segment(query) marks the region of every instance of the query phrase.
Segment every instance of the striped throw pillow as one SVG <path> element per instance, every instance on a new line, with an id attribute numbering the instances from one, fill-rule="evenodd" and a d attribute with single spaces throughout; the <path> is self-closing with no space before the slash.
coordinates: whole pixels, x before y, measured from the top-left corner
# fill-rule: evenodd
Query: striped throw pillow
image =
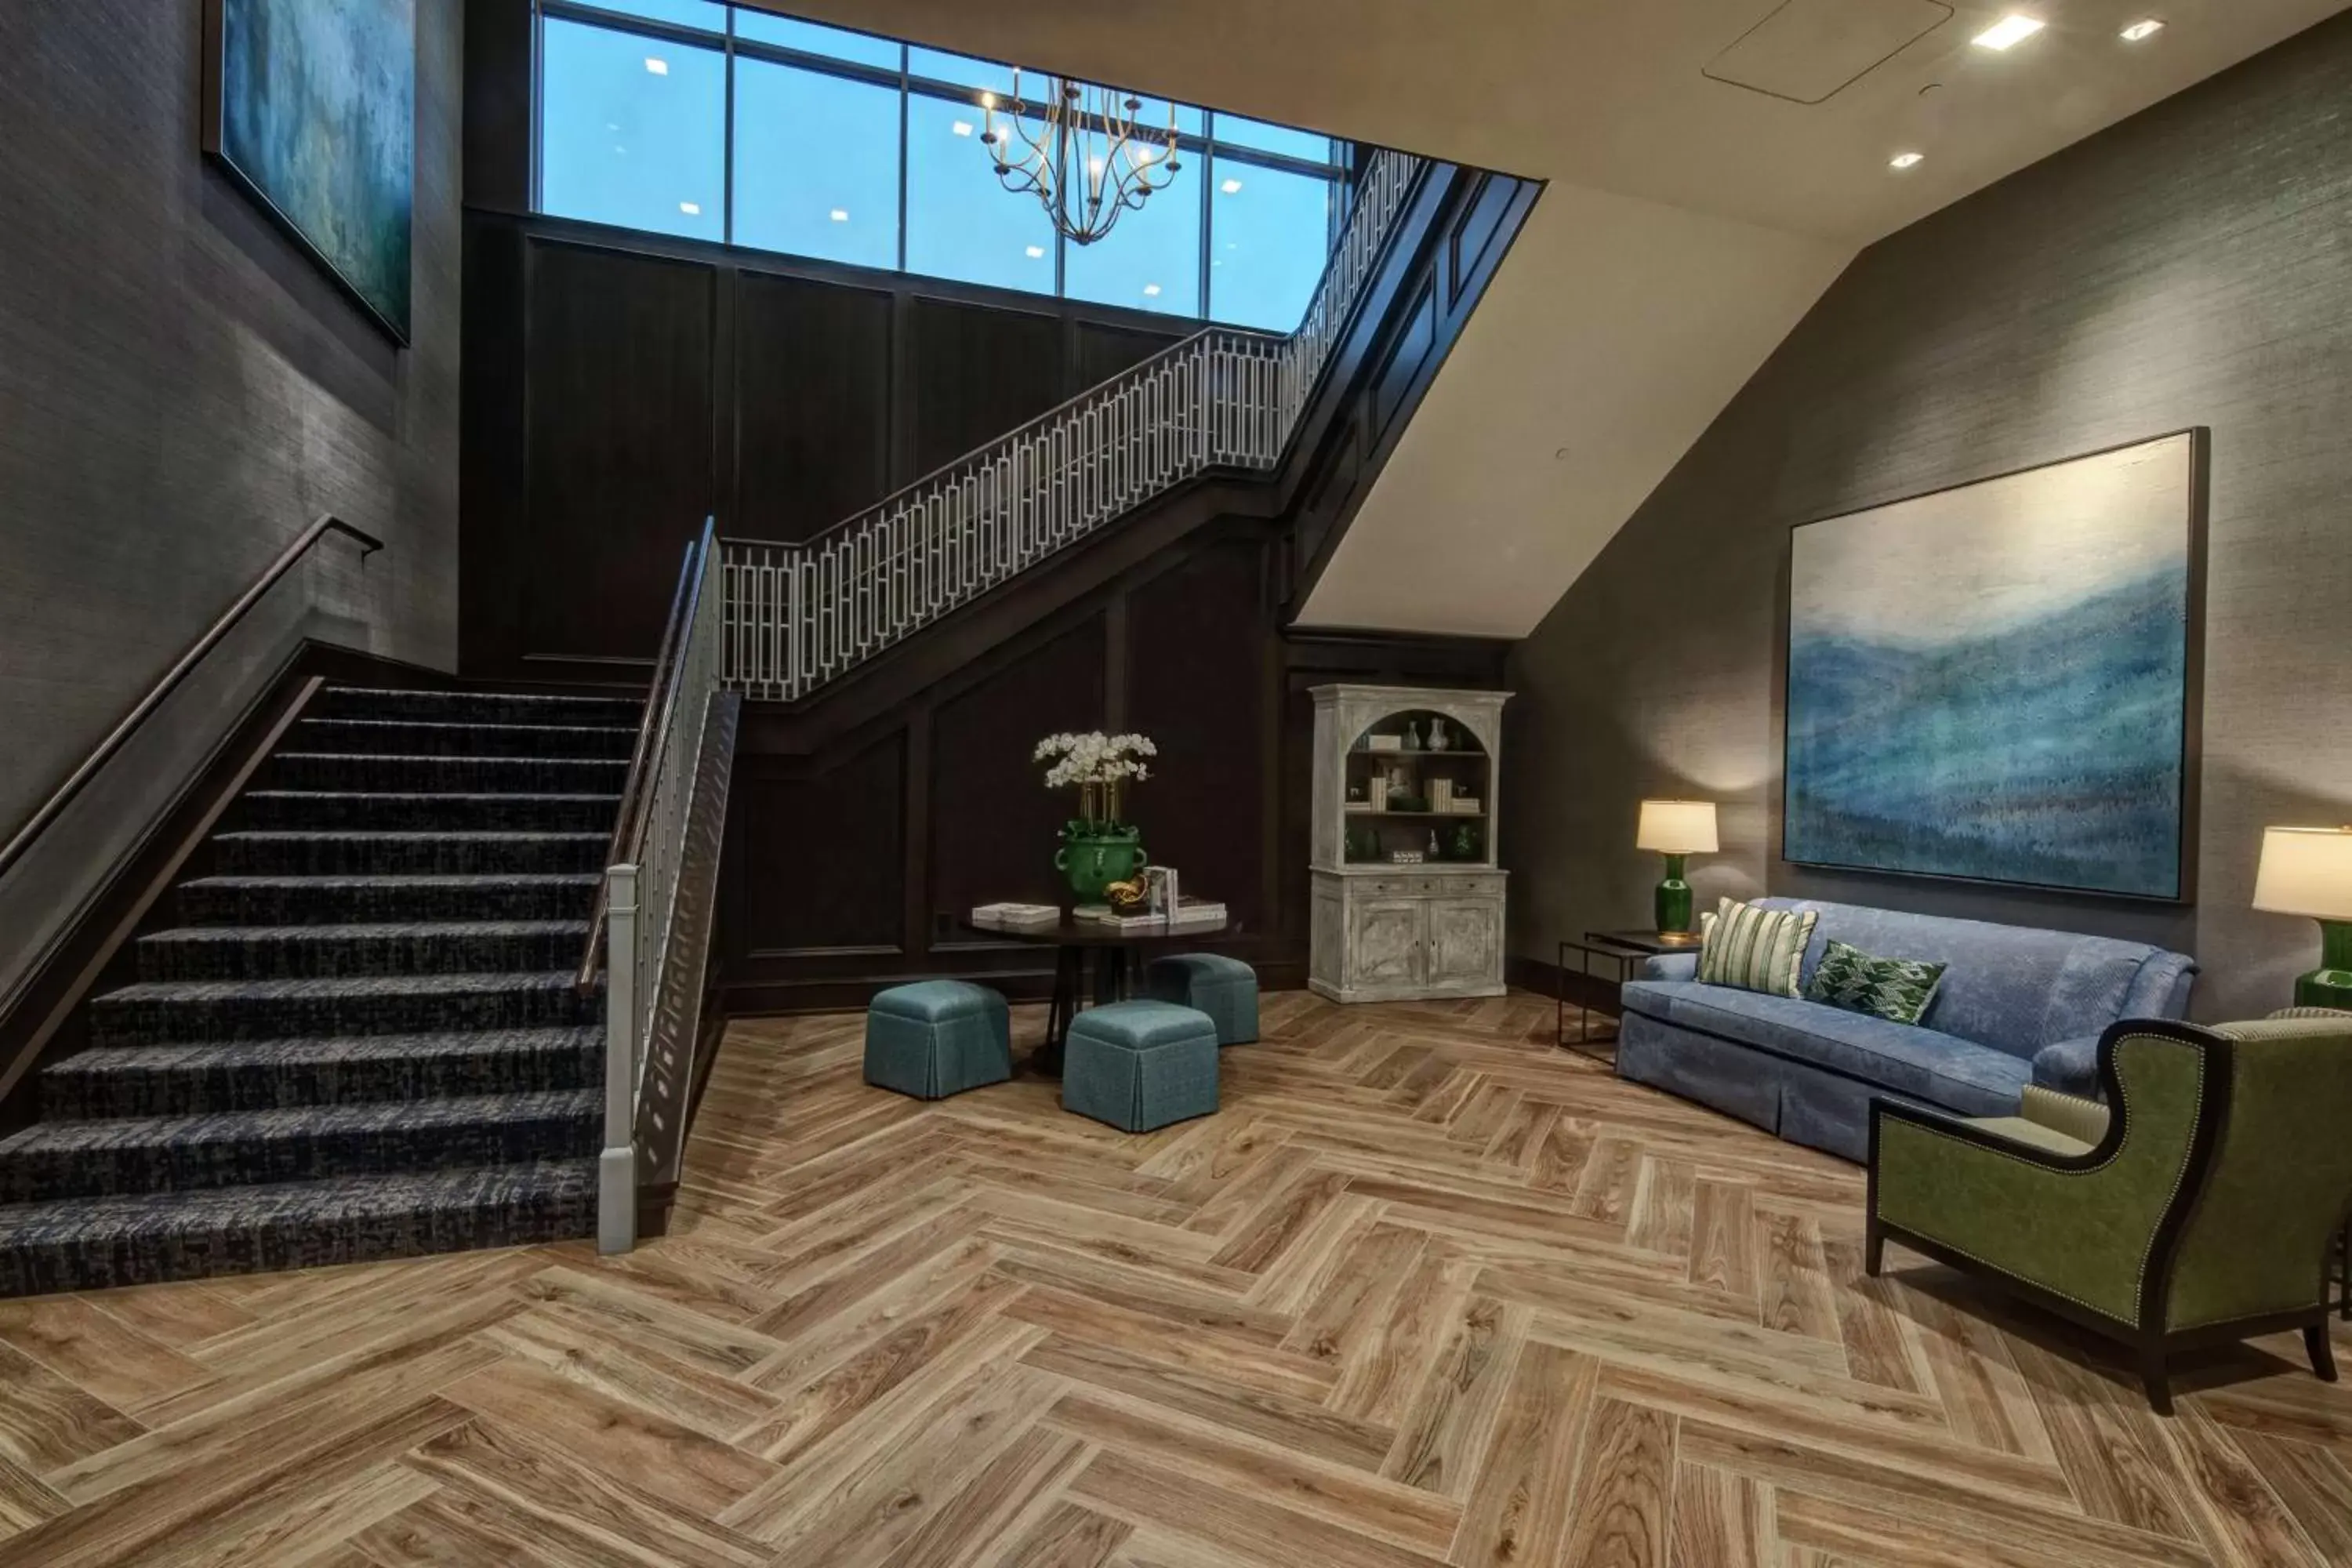
<path id="1" fill-rule="evenodd" d="M 1795 998 L 1799 995 L 1798 976 L 1818 915 L 1812 910 L 1769 910 L 1724 897 L 1714 915 L 1706 919 L 1696 979 L 1702 983 Z"/>

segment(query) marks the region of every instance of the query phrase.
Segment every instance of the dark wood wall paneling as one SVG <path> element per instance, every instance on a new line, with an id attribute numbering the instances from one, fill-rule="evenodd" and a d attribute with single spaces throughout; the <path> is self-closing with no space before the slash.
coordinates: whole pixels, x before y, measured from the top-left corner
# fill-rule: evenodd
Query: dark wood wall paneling
<path id="1" fill-rule="evenodd" d="M 1122 310 L 614 232 L 594 226 L 477 209 L 467 220 L 463 667 L 469 675 L 534 679 L 630 675 L 652 657 L 682 550 L 709 514 L 734 536 L 802 541 L 1187 334 L 1193 325 Z"/>
<path id="2" fill-rule="evenodd" d="M 910 643 L 803 709 L 757 704 L 744 717 L 721 897 L 721 966 L 732 1012 L 857 1005 L 878 985 L 926 973 L 988 975 L 1015 993 L 1043 994 L 1051 952 L 961 931 L 960 915 L 987 899 L 1060 897 L 1051 855 L 1069 803 L 1046 792 L 1029 755 L 1037 737 L 1056 729 L 1133 728 L 1156 737 L 1163 755 L 1132 805 L 1153 856 L 1187 872 L 1187 888 L 1226 900 L 1241 927 L 1224 946 L 1258 964 L 1270 985 L 1304 984 L 1313 686 L 1334 680 L 1495 686 L 1506 650 L 1496 642 L 1286 630 L 1305 589 L 1300 563 L 1326 555 L 1360 504 L 1537 195 L 1528 183 L 1451 171 L 1422 195 L 1278 479 L 1214 482 L 1180 492 Z M 593 632 L 595 607 L 632 597 L 648 606 L 605 651 L 648 653 L 678 545 L 700 521 L 689 469 L 707 454 L 709 503 L 727 532 L 797 540 L 1175 341 L 1187 322 L 631 235 L 528 216 L 528 129 L 496 80 L 468 97 L 483 135 L 469 143 L 466 668 L 530 673 L 531 552 L 595 530 L 615 533 L 563 590 L 591 607 L 549 620 Z M 708 365 L 709 397 L 649 385 L 612 395 L 673 458 L 655 460 L 632 434 L 572 480 L 543 479 L 621 415 L 542 395 L 550 375 L 612 374 L 635 363 L 684 378 Z M 502 79 L 529 53 L 513 0 L 475 0 L 472 68 Z M 644 279 L 644 300 L 547 301 L 542 289 L 594 294 L 623 272 Z M 594 340 L 586 346 L 532 348 L 525 337 L 560 321 Z M 610 271 L 549 256 L 595 247 Z M 707 292 L 677 282 L 679 268 L 708 279 Z"/>
<path id="3" fill-rule="evenodd" d="M 722 910 L 728 1004 L 737 1013 L 858 1005 L 879 984 L 941 972 L 986 977 L 1017 995 L 1041 995 L 1050 978 L 1052 952 L 966 931 L 959 921 L 973 904 L 1002 899 L 1066 900 L 1051 858 L 1069 800 L 1045 789 L 1030 752 L 1038 737 L 1059 730 L 1137 729 L 1161 747 L 1153 779 L 1133 790 L 1130 811 L 1155 861 L 1179 867 L 1188 889 L 1227 902 L 1237 928 L 1220 946 L 1255 963 L 1269 986 L 1304 984 L 1313 687 L 1335 679 L 1489 688 L 1499 683 L 1507 645 L 1481 640 L 1288 632 L 1281 625 L 1289 545 L 1286 522 L 1234 516 L 1209 525 L 983 654 L 959 674 L 880 712 L 860 731 L 804 755 L 761 749 L 757 738 L 739 758 Z"/>

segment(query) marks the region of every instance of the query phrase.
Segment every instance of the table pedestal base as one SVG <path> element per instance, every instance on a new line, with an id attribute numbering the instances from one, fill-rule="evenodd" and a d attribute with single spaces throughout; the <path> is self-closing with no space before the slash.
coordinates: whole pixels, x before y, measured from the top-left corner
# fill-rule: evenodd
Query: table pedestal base
<path id="1" fill-rule="evenodd" d="M 1029 1068 L 1043 1076 L 1058 1078 L 1062 1074 L 1067 1033 L 1087 994 L 1090 970 L 1092 1005 L 1103 1005 L 1128 998 L 1133 977 L 1129 950 L 1122 946 L 1064 946 L 1058 949 L 1055 978 L 1045 1041 L 1029 1057 Z"/>

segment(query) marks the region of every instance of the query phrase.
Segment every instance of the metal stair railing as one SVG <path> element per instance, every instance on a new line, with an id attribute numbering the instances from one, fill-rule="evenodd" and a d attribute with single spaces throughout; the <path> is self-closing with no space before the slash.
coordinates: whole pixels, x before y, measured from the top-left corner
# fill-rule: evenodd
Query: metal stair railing
<path id="1" fill-rule="evenodd" d="M 1217 327 L 1201 331 L 803 542 L 719 540 L 721 681 L 751 699 L 793 701 L 1148 500 L 1213 468 L 1267 472 L 1278 467 L 1429 163 L 1410 154 L 1380 150 L 1355 187 L 1355 202 L 1298 329 L 1286 338 Z"/>

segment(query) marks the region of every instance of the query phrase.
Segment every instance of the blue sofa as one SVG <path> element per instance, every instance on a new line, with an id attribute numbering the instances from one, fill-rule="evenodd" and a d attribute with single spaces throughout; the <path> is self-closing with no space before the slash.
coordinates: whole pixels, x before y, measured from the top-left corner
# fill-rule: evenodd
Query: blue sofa
<path id="1" fill-rule="evenodd" d="M 1617 1067 L 1622 1075 L 1725 1110 L 1790 1141 L 1865 1161 L 1871 1098 L 1890 1097 L 1969 1117 L 2013 1115 L 2025 1085 L 2035 1082 L 2075 1095 L 2096 1096 L 2096 1041 L 2106 1026 L 2123 1018 L 2183 1017 L 2198 966 L 2188 956 L 2130 942 L 1809 900 L 1769 898 L 1754 901 L 1768 909 L 1812 909 L 1819 917 L 1802 967 L 1801 991 L 1833 938 L 1877 956 L 1945 962 L 1950 965 L 1921 1025 L 1907 1026 L 1807 1001 L 1696 983 L 1696 952 L 1654 957 L 1624 989 Z"/>

